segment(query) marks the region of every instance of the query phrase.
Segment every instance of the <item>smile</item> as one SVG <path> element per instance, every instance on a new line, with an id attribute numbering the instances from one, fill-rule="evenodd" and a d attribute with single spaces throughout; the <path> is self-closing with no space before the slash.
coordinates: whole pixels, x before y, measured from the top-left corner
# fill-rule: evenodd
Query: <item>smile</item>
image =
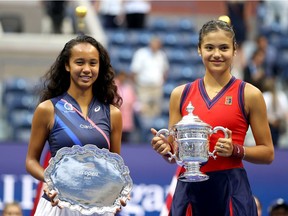
<path id="1" fill-rule="evenodd" d="M 211 62 L 216 63 L 221 63 L 225 61 L 220 60 L 211 60 Z"/>
<path id="2" fill-rule="evenodd" d="M 80 76 L 81 79 L 87 81 L 91 79 L 93 77 L 89 76 Z"/>

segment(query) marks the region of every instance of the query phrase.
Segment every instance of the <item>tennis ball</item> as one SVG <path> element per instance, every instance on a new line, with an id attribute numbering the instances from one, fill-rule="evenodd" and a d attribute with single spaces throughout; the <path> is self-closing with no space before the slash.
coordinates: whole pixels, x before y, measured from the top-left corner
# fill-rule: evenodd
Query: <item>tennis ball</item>
<path id="1" fill-rule="evenodd" d="M 222 16 L 219 16 L 218 20 L 224 21 L 225 22 L 229 24 L 230 25 L 231 25 L 231 21 L 229 17 L 230 16 L 224 15 L 220 15 Z"/>

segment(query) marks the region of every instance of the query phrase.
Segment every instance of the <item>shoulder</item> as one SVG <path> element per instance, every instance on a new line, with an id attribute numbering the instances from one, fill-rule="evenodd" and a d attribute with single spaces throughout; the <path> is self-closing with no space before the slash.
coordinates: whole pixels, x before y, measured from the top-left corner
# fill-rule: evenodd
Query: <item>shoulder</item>
<path id="1" fill-rule="evenodd" d="M 36 107 L 35 113 L 36 112 L 47 115 L 48 114 L 54 113 L 54 106 L 51 100 L 47 100 L 42 102 Z"/>
<path id="2" fill-rule="evenodd" d="M 121 118 L 122 116 L 120 109 L 113 105 L 110 105 L 110 114 L 112 118 Z"/>
<path id="3" fill-rule="evenodd" d="M 119 130 L 122 128 L 122 115 L 120 109 L 114 106 L 115 105 L 110 105 L 110 115 L 111 123 L 110 121 L 111 127 L 111 129 L 112 131 Z"/>
<path id="4" fill-rule="evenodd" d="M 180 85 L 176 87 L 172 90 L 171 97 L 172 95 L 179 96 L 182 94 L 182 93 L 186 85 L 187 84 L 182 84 L 184 85 Z"/>
<path id="5" fill-rule="evenodd" d="M 175 97 L 179 97 L 179 99 L 182 95 L 184 91 L 189 91 L 191 87 L 195 82 L 196 81 L 192 82 L 191 82 L 180 85 L 174 88 L 171 94 L 171 96 Z"/>
<path id="6" fill-rule="evenodd" d="M 245 85 L 244 91 L 245 99 L 252 99 L 252 100 L 259 97 L 262 98 L 263 98 L 263 93 L 256 87 L 251 84 L 246 82 Z"/>
<path id="7" fill-rule="evenodd" d="M 136 62 L 135 61 L 139 62 L 137 61 L 142 61 L 143 57 L 147 57 L 147 53 L 148 53 L 146 49 L 147 48 L 140 48 L 134 52 L 132 60 L 132 61 Z"/>
<path id="8" fill-rule="evenodd" d="M 36 108 L 34 114 L 33 120 L 34 124 L 39 125 L 45 125 L 48 127 L 46 128 L 51 128 L 53 124 L 54 114 L 54 108 L 53 104 L 50 100 L 46 100 L 46 101 L 40 103 Z"/>
<path id="9" fill-rule="evenodd" d="M 176 87 L 172 90 L 170 100 L 170 104 L 173 104 L 178 106 L 178 104 L 180 104 L 181 99 L 183 91 L 186 85 L 187 84 L 182 84 L 184 85 L 180 85 Z"/>
<path id="10" fill-rule="evenodd" d="M 160 49 L 159 51 L 158 49 L 158 53 L 163 56 L 166 57 L 167 57 L 167 53 L 164 49 Z"/>
<path id="11" fill-rule="evenodd" d="M 138 49 L 135 51 L 136 56 L 138 54 L 139 55 L 140 54 L 147 53 L 148 52 L 148 48 L 146 47 L 142 47 Z"/>
<path id="12" fill-rule="evenodd" d="M 253 109 L 257 109 L 257 107 L 265 107 L 266 105 L 263 95 L 263 93 L 256 87 L 249 83 L 246 83 L 244 90 L 244 100 L 245 108 L 249 110 L 245 110 L 247 111 Z"/>

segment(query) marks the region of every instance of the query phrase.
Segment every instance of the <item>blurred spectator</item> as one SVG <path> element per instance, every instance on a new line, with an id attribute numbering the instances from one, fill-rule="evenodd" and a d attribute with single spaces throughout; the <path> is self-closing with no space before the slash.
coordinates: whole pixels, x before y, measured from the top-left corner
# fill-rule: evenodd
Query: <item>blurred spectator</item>
<path id="1" fill-rule="evenodd" d="M 262 216 L 262 205 L 258 197 L 254 196 L 255 202 L 256 203 L 258 216 Z"/>
<path id="2" fill-rule="evenodd" d="M 146 27 L 146 22 L 147 16 L 150 12 L 151 8 L 150 0 L 125 0 L 124 7 L 124 11 L 126 18 L 126 27 L 132 29 L 141 29 L 145 27 Z"/>
<path id="3" fill-rule="evenodd" d="M 257 12 L 258 6 L 259 8 L 261 4 L 260 2 L 262 1 L 257 1 L 237 0 L 227 0 L 226 2 L 225 0 L 226 8 L 226 15 L 230 17 L 231 23 L 234 29 L 235 33 L 236 40 L 239 46 L 241 47 L 243 43 L 251 38 L 253 38 L 256 33 L 258 33 L 257 28 L 252 18 L 250 17 L 254 17 Z"/>
<path id="4" fill-rule="evenodd" d="M 257 27 L 256 25 L 257 32 L 261 31 L 262 27 L 264 26 L 264 22 L 266 14 L 266 10 L 264 0 L 260 0 L 258 3 L 257 7 L 256 8 L 256 23 Z"/>
<path id="5" fill-rule="evenodd" d="M 287 124 L 288 116 L 288 100 L 287 96 L 283 90 L 277 89 L 276 82 L 275 78 L 270 77 L 272 78 L 266 78 L 265 82 L 264 83 L 264 89 L 263 96 L 266 103 L 268 119 L 270 127 L 273 143 L 275 147 L 279 147 L 279 140 L 280 136 L 286 133 Z"/>
<path id="6" fill-rule="evenodd" d="M 159 37 L 152 37 L 150 40 L 149 46 L 140 48 L 135 52 L 132 58 L 131 67 L 130 66 L 131 71 L 134 75 L 135 80 L 137 89 L 138 97 L 141 104 L 141 111 L 143 116 L 152 118 L 158 116 L 161 112 L 162 107 L 163 91 L 163 84 L 166 78 L 167 73 L 169 68 L 169 64 L 168 59 L 165 53 L 162 49 L 162 43 Z"/>
<path id="7" fill-rule="evenodd" d="M 237 58 L 234 58 L 233 67 L 233 74 L 240 79 L 243 78 L 243 70 L 246 64 L 247 64 L 244 51 L 243 52 L 243 47 L 244 43 L 248 40 L 249 36 L 248 33 L 252 32 L 253 28 L 251 27 L 250 18 L 251 17 L 253 1 L 239 0 L 227 0 L 226 2 L 225 0 L 226 10 L 226 14 L 230 19 L 231 24 L 235 32 L 235 36 L 238 47 L 237 48 Z"/>
<path id="8" fill-rule="evenodd" d="M 12 203 L 8 203 L 4 204 L 3 212 L 2 216 L 23 216 L 22 208 L 21 207 L 19 203 L 17 202 L 10 202 Z"/>
<path id="9" fill-rule="evenodd" d="M 69 1 L 43 1 L 44 6 L 47 14 L 50 18 L 52 23 L 52 33 L 61 34 L 62 32 L 62 27 L 64 19 L 66 15 L 66 6 L 68 2 Z"/>
<path id="10" fill-rule="evenodd" d="M 288 205 L 282 198 L 278 198 L 280 199 L 277 199 L 275 203 L 274 203 L 270 206 L 268 212 L 269 210 L 269 216 L 288 216 Z"/>
<path id="11" fill-rule="evenodd" d="M 76 34 L 77 34 L 78 30 L 77 18 L 76 14 L 75 9 L 77 5 L 77 3 L 73 1 L 71 1 L 69 0 L 66 7 L 66 16 L 70 19 L 71 23 L 71 33 Z"/>
<path id="12" fill-rule="evenodd" d="M 273 26 L 277 26 L 278 23 L 280 30 L 284 33 L 286 33 L 288 28 L 288 1 L 282 0 L 264 0 L 265 13 L 264 20 L 264 26 L 270 28 Z"/>
<path id="13" fill-rule="evenodd" d="M 235 33 L 236 40 L 239 46 L 241 47 L 241 46 L 247 39 L 247 34 L 249 27 L 249 22 L 248 24 L 249 19 L 248 14 L 248 10 L 249 2 L 244 0 L 236 0 L 238 1 L 232 0 L 228 0 L 224 2 L 226 3 L 227 14 L 230 18 L 232 26 L 233 26 Z"/>
<path id="14" fill-rule="evenodd" d="M 101 22 L 104 29 L 114 28 L 118 28 L 119 27 L 123 24 L 124 20 L 123 11 L 123 0 L 95 0 L 94 3 L 95 8 L 98 13 L 100 17 Z"/>
<path id="15" fill-rule="evenodd" d="M 136 95 L 133 83 L 131 79 L 127 73 L 123 71 L 121 71 L 117 73 L 115 81 L 118 88 L 118 91 L 123 100 L 122 107 L 121 105 L 120 109 L 122 113 L 123 122 L 122 135 L 122 142 L 127 142 L 131 141 L 132 136 L 135 131 L 135 127 L 134 116 L 136 111 L 137 113 L 137 95 Z"/>
<path id="16" fill-rule="evenodd" d="M 277 76 L 279 73 L 279 68 L 277 59 L 278 55 L 276 46 L 271 44 L 268 39 L 266 35 L 262 34 L 258 34 L 255 39 L 250 41 L 247 43 L 245 43 L 245 52 L 244 50 L 245 56 L 246 61 L 247 61 L 252 58 L 253 52 L 258 49 L 260 49 L 264 51 L 265 52 L 265 56 L 263 64 L 263 67 L 265 71 L 265 73 L 268 77 L 273 76 Z"/>
<path id="17" fill-rule="evenodd" d="M 251 59 L 245 67 L 243 71 L 244 75 L 243 80 L 249 83 L 250 83 L 258 88 L 262 91 L 263 91 L 263 84 L 264 80 L 266 77 L 263 65 L 264 63 L 265 56 L 265 52 L 261 49 L 256 49 L 253 54 Z"/>
<path id="18" fill-rule="evenodd" d="M 277 62 L 276 64 L 277 58 L 277 52 L 276 47 L 271 45 L 268 40 L 266 36 L 262 35 L 259 35 L 256 40 L 256 44 L 257 48 L 262 49 L 265 53 L 264 65 L 265 73 L 268 76 L 273 76 L 278 75 Z"/>
<path id="19" fill-rule="evenodd" d="M 9 14 L 0 14 L 0 34 L 4 32 L 11 33 L 22 33 L 24 30 L 24 24 L 23 17 L 19 14 L 7 13 Z"/>

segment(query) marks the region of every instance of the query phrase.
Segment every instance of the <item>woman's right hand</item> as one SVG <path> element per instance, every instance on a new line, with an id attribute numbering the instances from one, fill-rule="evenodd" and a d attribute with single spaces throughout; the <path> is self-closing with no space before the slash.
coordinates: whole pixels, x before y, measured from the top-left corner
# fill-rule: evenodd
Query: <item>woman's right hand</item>
<path id="1" fill-rule="evenodd" d="M 52 206 L 58 206 L 59 200 L 54 200 L 56 196 L 58 193 L 55 191 L 54 190 L 50 191 L 47 184 L 44 182 L 43 185 L 43 190 L 44 192 L 50 200 Z"/>
<path id="2" fill-rule="evenodd" d="M 163 156 L 167 156 L 168 152 L 173 152 L 173 151 L 169 143 L 170 140 L 169 141 L 169 137 L 167 138 L 164 136 L 163 135 L 157 136 L 157 130 L 156 130 L 153 128 L 151 128 L 151 132 L 154 136 L 151 141 L 151 146 L 152 144 L 153 149 L 161 155 Z M 171 144 L 173 141 L 170 142 Z"/>

